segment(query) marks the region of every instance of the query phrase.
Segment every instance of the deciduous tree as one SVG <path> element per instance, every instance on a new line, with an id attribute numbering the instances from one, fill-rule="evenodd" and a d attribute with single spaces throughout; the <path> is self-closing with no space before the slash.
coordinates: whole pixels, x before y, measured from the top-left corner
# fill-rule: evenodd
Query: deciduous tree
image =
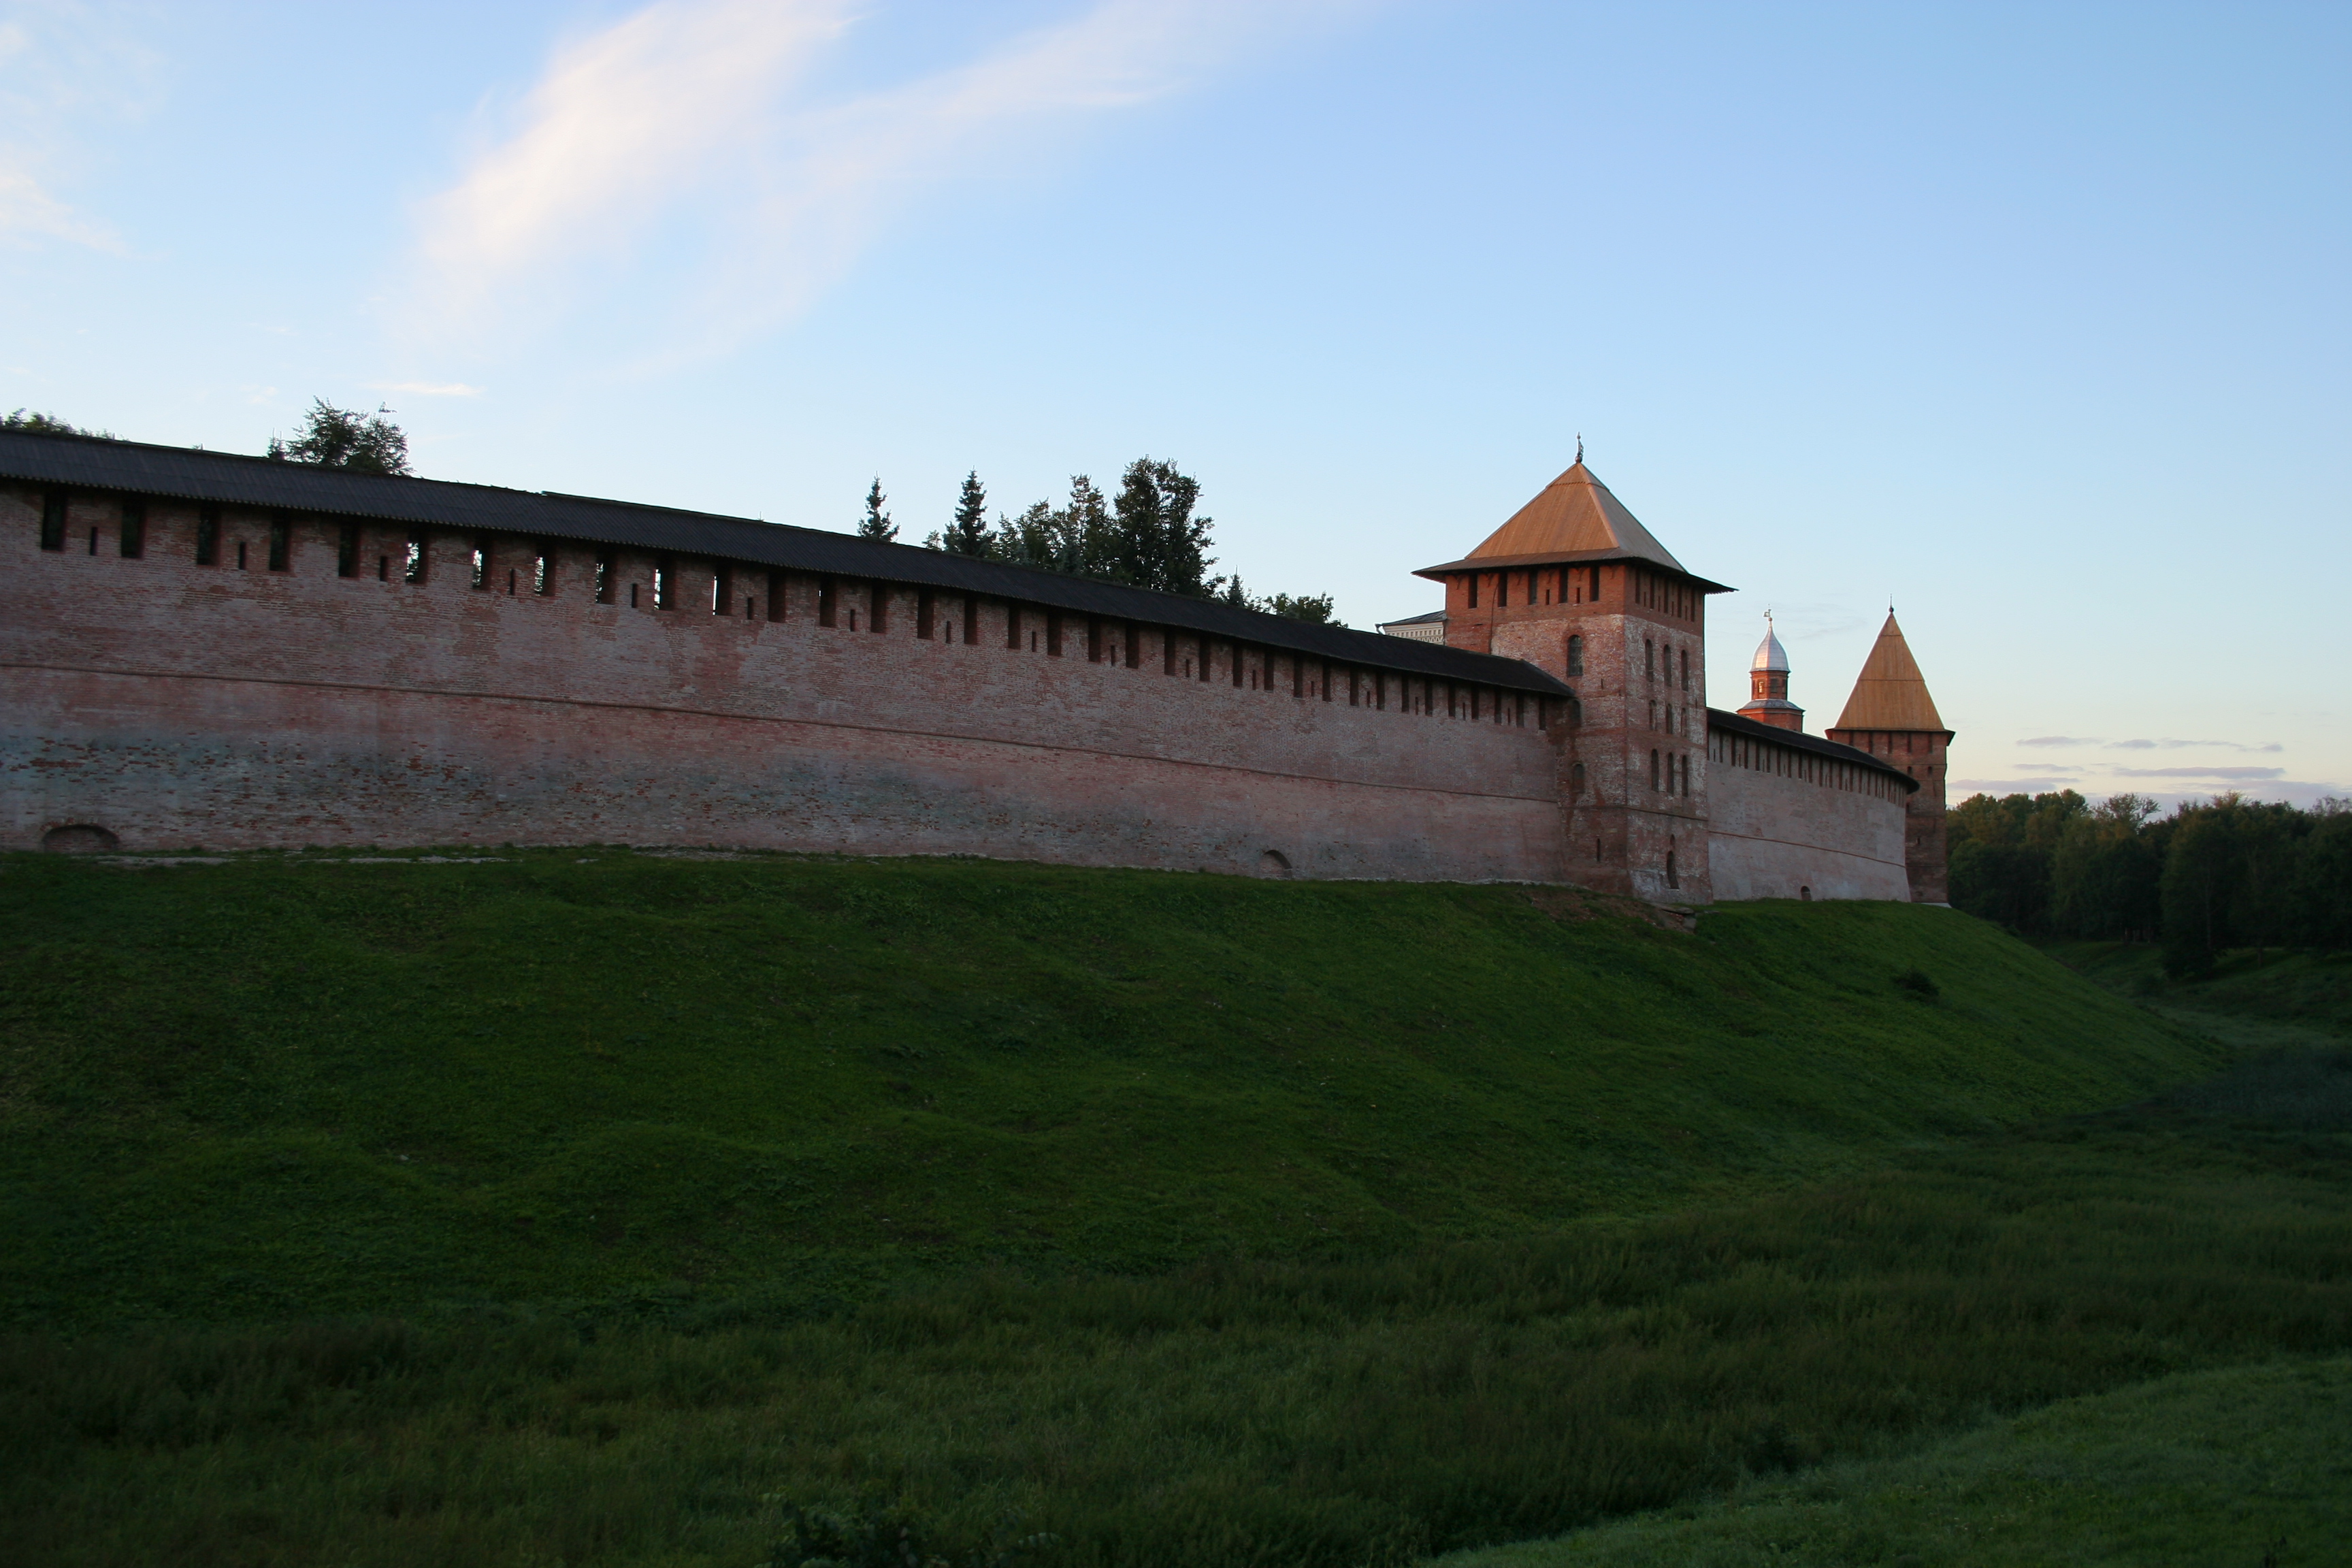
<path id="1" fill-rule="evenodd" d="M 290 443 L 272 436 L 266 455 L 275 460 L 379 475 L 406 475 L 412 472 L 405 433 L 387 417 L 393 411 L 382 405 L 373 413 L 341 408 L 316 397 L 300 433 Z"/>

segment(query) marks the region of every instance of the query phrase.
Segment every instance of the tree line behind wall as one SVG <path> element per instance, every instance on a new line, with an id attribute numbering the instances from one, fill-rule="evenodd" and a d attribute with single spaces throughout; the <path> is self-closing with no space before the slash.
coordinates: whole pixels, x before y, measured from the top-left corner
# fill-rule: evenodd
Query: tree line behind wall
<path id="1" fill-rule="evenodd" d="M 1197 512 L 1201 484 L 1171 463 L 1145 457 L 1127 464 L 1116 496 L 1108 496 L 1085 474 L 1073 476 L 1068 501 L 1060 507 L 1041 500 L 1013 517 L 999 514 L 993 528 L 986 521 L 987 494 L 976 471 L 966 476 L 950 525 L 925 539 L 927 548 L 1192 597 L 1213 598 L 1236 607 L 1310 622 L 1337 625 L 1333 595 L 1276 594 L 1265 597 L 1248 593 L 1238 574 L 1212 574 L 1213 520 Z M 859 536 L 889 542 L 898 536 L 877 477 L 869 488 Z"/>
<path id="2" fill-rule="evenodd" d="M 1947 813 L 1953 905 L 2032 937 L 2161 942 L 2168 973 L 2201 973 L 2223 950 L 2251 947 L 2352 949 L 2352 801 L 2326 798 L 2307 809 L 2249 801 L 2233 793 L 2160 816 L 2155 803 L 2126 794 L 2095 804 L 2071 790 L 2037 795 L 1971 796 Z"/>

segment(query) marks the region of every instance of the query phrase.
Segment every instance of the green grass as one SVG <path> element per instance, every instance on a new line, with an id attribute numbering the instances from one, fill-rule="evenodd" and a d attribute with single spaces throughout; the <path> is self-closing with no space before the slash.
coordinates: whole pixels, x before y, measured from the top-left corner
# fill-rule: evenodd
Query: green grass
<path id="1" fill-rule="evenodd" d="M 2315 1074 L 2352 1082 L 2352 1058 L 2268 1065 L 2139 1108 L 1905 1154 L 1873 1174 L 1675 1215 L 1516 1239 L 1416 1246 L 1376 1258 L 1210 1261 L 1153 1277 L 941 1276 L 830 1317 L 684 1331 L 529 1314 L 420 1325 L 369 1321 L 0 1339 L 0 1514 L 22 1559 L 47 1563 L 756 1564 L 782 1530 L 779 1498 L 835 1506 L 883 1495 L 959 1554 L 1012 1520 L 1061 1538 L 1046 1563 L 1079 1565 L 1402 1563 L 1431 1551 L 1543 1535 L 1721 1492 L 1754 1477 L 1914 1450 L 1959 1428 L 2176 1373 L 2352 1350 L 2352 1115 L 2322 1125 L 2304 1101 Z M 1914 1521 L 1979 1518 L 1967 1471 L 1927 1465 Z M 2302 1531 L 2292 1515 L 2235 1512 L 2263 1531 Z M 2150 1491 L 2149 1510 L 2190 1494 Z"/>
<path id="2" fill-rule="evenodd" d="M 51 1326 L 274 1320 L 535 1303 L 663 1318 L 821 1308 L 919 1275 L 998 1264 L 1082 1270 L 1160 1270 L 1203 1256 L 1379 1255 L 1449 1239 L 1519 1236 L 1767 1190 L 1874 1163 L 1893 1149 L 2142 1096 L 2217 1060 L 2213 1046 L 2151 1017 L 1989 926 L 1948 910 L 1879 904 L 1754 904 L 1706 914 L 1694 935 L 1590 912 L 1559 892 L 1505 887 L 1305 884 L 967 862 L 669 858 L 614 852 L 512 852 L 503 864 L 371 864 L 272 856 L 145 869 L 30 856 L 0 860 L 0 1321 Z M 1892 984 L 1916 966 L 1941 991 L 1930 1000 Z"/>
<path id="3" fill-rule="evenodd" d="M 2070 1399 L 1898 1459 L 1846 1464 L 1742 1486 L 1730 1497 L 1549 1541 L 1447 1556 L 1444 1568 L 1785 1568 L 1794 1565 L 1916 1564 L 1918 1568 L 2035 1568 L 2043 1564 L 2337 1564 L 2352 1537 L 2352 1359 L 2339 1357 L 2184 1373 L 2107 1394 Z"/>
<path id="4" fill-rule="evenodd" d="M 2352 952 L 2237 950 L 2223 953 L 2212 974 L 2193 980 L 2170 980 L 2163 974 L 2158 949 L 2147 944 L 2068 942 L 2046 944 L 2045 951 L 2089 979 L 2170 1016 L 2188 1016 L 2200 1026 L 2250 1043 L 2288 1043 L 2300 1031 L 2352 1040 Z"/>
<path id="5" fill-rule="evenodd" d="M 0 872 L 0 1518 L 12 1555 L 52 1564 L 731 1564 L 770 1562 L 788 1502 L 900 1510 L 958 1563 L 1003 1528 L 1051 1531 L 1067 1565 L 1401 1564 L 1433 1552 L 1552 1534 L 1822 1464 L 1889 1460 L 1988 1422 L 2169 1375 L 2352 1349 L 2352 1071 L 2340 1053 L 2264 1057 L 2203 1081 L 2230 1054 L 1965 915 L 1899 905 L 1759 904 L 1718 910 L 1682 934 L 1549 889 L 1307 884 L 992 865 L 514 852 L 499 865 L 372 864 L 268 857 L 150 869 L 20 856 Z"/>

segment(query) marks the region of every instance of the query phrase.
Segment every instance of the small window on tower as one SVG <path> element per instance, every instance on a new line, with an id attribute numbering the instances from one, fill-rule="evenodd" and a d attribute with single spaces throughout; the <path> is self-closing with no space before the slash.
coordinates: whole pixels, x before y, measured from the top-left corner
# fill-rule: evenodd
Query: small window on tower
<path id="1" fill-rule="evenodd" d="M 1580 635 L 1571 635 L 1567 641 L 1567 673 L 1573 678 L 1584 674 L 1584 638 Z"/>
<path id="2" fill-rule="evenodd" d="M 1656 679 L 1656 647 L 1654 640 L 1645 638 L 1645 678 L 1653 679 Z"/>
<path id="3" fill-rule="evenodd" d="M 1479 574 L 1474 573 L 1467 576 L 1467 606 L 1474 609 L 1479 607 Z"/>
<path id="4" fill-rule="evenodd" d="M 216 506 L 206 505 L 199 509 L 194 546 L 194 563 L 209 566 L 217 564 L 220 530 L 220 511 Z"/>
<path id="5" fill-rule="evenodd" d="M 55 552 L 63 551 L 68 524 L 68 493 L 61 490 L 51 490 L 44 495 L 39 536 L 40 550 Z"/>

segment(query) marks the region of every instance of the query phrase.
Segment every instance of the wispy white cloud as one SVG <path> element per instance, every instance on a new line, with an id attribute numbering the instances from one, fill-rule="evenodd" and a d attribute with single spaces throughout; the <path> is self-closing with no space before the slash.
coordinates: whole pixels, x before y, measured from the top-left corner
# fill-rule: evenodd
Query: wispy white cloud
<path id="1" fill-rule="evenodd" d="M 112 226 L 59 195 L 84 162 L 74 132 L 79 123 L 93 114 L 122 119 L 137 117 L 146 98 L 141 89 L 152 63 L 152 54 L 138 42 L 133 24 L 121 13 L 77 5 L 21 5 L 0 26 L 0 243 L 22 249 L 54 240 L 113 253 L 126 248 Z"/>
<path id="2" fill-rule="evenodd" d="M 829 102 L 807 90 L 808 73 L 858 17 L 851 0 L 662 0 L 560 49 L 521 102 L 512 128 L 480 149 L 455 184 L 422 205 L 416 326 L 470 336 L 489 325 L 545 327 L 642 266 L 681 267 L 658 290 L 673 302 L 653 326 L 670 353 L 718 353 L 796 314 L 847 268 L 890 217 L 935 181 L 982 170 L 990 156 L 1047 127 L 1060 128 L 1172 94 L 1274 27 L 1354 6 L 1342 0 L 1102 0 L 1068 20 L 1014 39 L 982 58 L 919 79 Z"/>
<path id="3" fill-rule="evenodd" d="M 1950 793 L 1957 795 L 1977 793 L 1994 795 L 2050 793 L 2082 782 L 2072 776 L 2034 776 L 2007 779 L 1992 778 L 1987 779 L 1969 778 L 1949 780 L 1948 787 Z"/>
<path id="4" fill-rule="evenodd" d="M 29 165 L 32 161 L 22 147 L 0 145 L 0 237 L 17 247 L 26 247 L 40 238 L 58 239 L 110 252 L 119 252 L 124 247 L 113 230 L 51 195 Z"/>

